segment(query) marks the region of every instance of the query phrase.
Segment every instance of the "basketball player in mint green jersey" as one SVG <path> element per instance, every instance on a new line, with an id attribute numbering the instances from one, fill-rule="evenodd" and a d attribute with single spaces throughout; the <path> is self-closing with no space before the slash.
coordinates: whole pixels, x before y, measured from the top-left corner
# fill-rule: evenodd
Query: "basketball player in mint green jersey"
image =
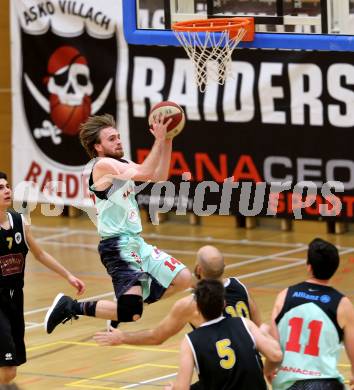
<path id="1" fill-rule="evenodd" d="M 275 373 L 273 364 L 266 361 L 265 372 L 269 380 L 273 379 L 272 384 L 273 390 L 344 390 L 343 379 L 337 368 L 338 355 L 343 341 L 351 366 L 351 389 L 354 389 L 354 310 L 350 300 L 337 290 L 329 286 L 329 281 L 336 271 L 339 265 L 339 256 L 337 248 L 332 244 L 321 239 L 317 238 L 310 243 L 308 251 L 307 268 L 310 277 L 306 281 L 290 287 L 279 294 L 274 305 L 272 316 L 272 333 L 279 339 L 284 355 L 281 365 Z"/>
<path id="2" fill-rule="evenodd" d="M 95 159 L 89 182 L 90 189 L 95 197 L 95 203 L 98 213 L 98 232 L 101 240 L 98 248 L 102 262 L 111 278 L 117 302 L 104 300 L 85 302 L 78 302 L 60 293 L 56 297 L 45 318 L 44 324 L 47 332 L 51 333 L 57 325 L 79 315 L 84 315 L 121 322 L 137 321 L 143 313 L 143 302 L 151 303 L 191 286 L 192 280 L 191 273 L 181 262 L 162 251 L 146 243 L 140 235 L 142 228 L 139 211 L 134 192 L 134 180 L 144 182 L 167 181 L 172 149 L 172 139 L 166 139 L 166 131 L 171 119 L 164 123 L 164 116 L 156 116 L 150 130 L 155 139 L 152 149 L 142 165 L 123 159 L 124 153 L 119 132 L 116 128 L 116 123 L 110 114 L 100 116 L 91 116 L 81 127 L 80 138 L 82 144 L 91 158 Z"/>

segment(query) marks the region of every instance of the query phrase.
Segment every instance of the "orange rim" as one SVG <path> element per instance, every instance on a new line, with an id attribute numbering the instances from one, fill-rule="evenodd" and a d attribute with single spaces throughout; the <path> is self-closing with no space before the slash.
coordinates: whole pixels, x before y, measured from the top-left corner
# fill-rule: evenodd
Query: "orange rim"
<path id="1" fill-rule="evenodd" d="M 254 17 L 234 17 L 232 18 L 221 18 L 201 19 L 189 20 L 185 21 L 177 22 L 172 25 L 172 30 L 176 32 L 215 32 L 230 31 L 230 37 L 233 38 L 237 35 L 238 31 L 242 28 L 246 30 L 246 33 L 242 39 L 242 41 L 254 41 Z"/>

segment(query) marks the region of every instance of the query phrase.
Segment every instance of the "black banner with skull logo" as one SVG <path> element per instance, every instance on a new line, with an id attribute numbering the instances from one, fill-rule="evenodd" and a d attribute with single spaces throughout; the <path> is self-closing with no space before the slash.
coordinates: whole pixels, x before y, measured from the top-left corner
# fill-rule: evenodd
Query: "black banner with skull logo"
<path id="1" fill-rule="evenodd" d="M 23 101 L 30 131 L 34 141 L 45 155 L 51 159 L 64 165 L 73 166 L 80 166 L 85 164 L 88 158 L 80 143 L 78 136 L 80 124 L 86 120 L 88 116 L 107 112 L 116 115 L 116 99 L 114 87 L 114 81 L 117 61 L 116 54 L 116 41 L 115 37 L 103 40 L 98 40 L 91 37 L 85 32 L 78 37 L 67 39 L 49 32 L 35 36 L 22 32 L 23 68 L 22 79 Z M 101 62 L 102 57 L 105 53 L 109 55 L 110 60 Z"/>
<path id="2" fill-rule="evenodd" d="M 79 127 L 89 116 L 108 113 L 117 118 L 118 102 L 116 87 L 119 67 L 118 62 L 119 40 L 117 34 L 119 22 L 119 5 L 113 0 L 109 0 L 98 4 L 95 0 L 75 1 L 54 0 L 45 2 L 35 0 L 29 3 L 24 0 L 14 0 L 11 4 L 13 31 L 13 67 L 14 71 L 13 84 L 14 125 L 13 132 L 13 181 L 15 186 L 24 181 L 31 181 L 37 188 L 37 194 L 28 197 L 33 201 L 43 201 L 44 190 L 54 182 L 61 182 L 56 193 L 64 204 L 81 205 L 91 203 L 88 196 L 86 178 L 83 181 L 82 172 L 89 159 L 79 140 Z M 15 198 L 19 198 L 23 195 L 21 191 L 18 195 L 15 190 Z M 21 154 L 22 159 L 16 159 Z"/>

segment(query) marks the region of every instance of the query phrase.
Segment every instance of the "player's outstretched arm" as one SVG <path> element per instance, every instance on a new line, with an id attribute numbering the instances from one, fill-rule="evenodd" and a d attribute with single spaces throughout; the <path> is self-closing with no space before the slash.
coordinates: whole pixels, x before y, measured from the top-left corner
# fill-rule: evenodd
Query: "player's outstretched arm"
<path id="1" fill-rule="evenodd" d="M 171 119 L 163 124 L 164 116 L 156 118 L 150 130 L 155 137 L 155 141 L 147 157 L 140 165 L 133 162 L 124 163 L 113 158 L 105 157 L 98 160 L 94 168 L 94 180 L 96 189 L 101 190 L 107 188 L 113 179 L 126 180 L 133 180 L 145 182 L 148 181 L 160 181 L 167 180 L 170 162 L 172 147 L 172 141 L 165 139 L 167 126 L 171 123 Z"/>
<path id="2" fill-rule="evenodd" d="M 278 341 L 269 334 L 264 328 L 260 329 L 256 324 L 246 318 L 243 318 L 247 325 L 255 341 L 257 350 L 264 356 L 273 363 L 278 364 L 281 362 L 283 355 Z"/>
<path id="3" fill-rule="evenodd" d="M 189 390 L 192 379 L 194 367 L 194 362 L 193 353 L 190 346 L 186 335 L 182 341 L 180 349 L 180 353 L 179 368 L 176 379 L 175 383 L 165 386 L 164 390 Z"/>
<path id="4" fill-rule="evenodd" d="M 132 332 L 122 331 L 118 329 L 107 332 L 97 332 L 94 337 L 94 340 L 99 344 L 104 346 L 113 345 L 129 344 L 132 345 L 159 345 L 180 331 L 188 322 L 191 317 L 192 309 L 190 304 L 192 297 L 189 296 L 181 299 L 175 303 L 168 314 L 155 328 Z"/>
<path id="5" fill-rule="evenodd" d="M 351 302 L 347 297 L 343 297 L 338 307 L 337 315 L 337 319 L 338 323 L 342 328 L 344 333 L 344 343 L 347 355 L 351 365 L 351 378 L 349 379 L 350 389 L 354 390 L 354 310 L 353 306 Z"/>
<path id="6" fill-rule="evenodd" d="M 261 330 L 268 333 L 275 339 L 279 342 L 279 334 L 277 326 L 275 321 L 282 309 L 284 304 L 286 295 L 288 290 L 285 289 L 279 293 L 275 301 L 272 312 L 271 320 L 271 324 L 269 325 L 262 324 Z M 266 358 L 264 366 L 264 374 L 267 379 L 270 384 L 276 372 L 278 365 L 279 364 L 274 362 Z"/>
<path id="7" fill-rule="evenodd" d="M 253 322 L 258 326 L 260 326 L 262 322 L 261 319 L 261 315 L 257 305 L 255 301 L 251 295 L 249 293 L 248 302 L 249 300 L 250 313 L 250 317 Z"/>
<path id="8" fill-rule="evenodd" d="M 145 181 L 150 180 L 154 182 L 167 180 L 169 171 L 172 148 L 172 140 L 166 140 L 166 134 L 168 125 L 171 123 L 172 119 L 167 120 L 164 124 L 165 118 L 163 115 L 155 117 L 150 129 L 150 131 L 155 138 L 154 144 L 148 156 L 140 166 L 139 170 L 143 174 L 145 170 L 148 178 L 139 181 Z M 138 178 L 134 178 L 134 180 L 139 180 Z"/>
<path id="9" fill-rule="evenodd" d="M 280 292 L 276 298 L 272 311 L 271 320 L 270 330 L 270 334 L 276 339 L 278 340 L 280 339 L 278 329 L 276 323 L 276 319 L 280 313 L 283 308 L 288 289 L 285 289 Z"/>
<path id="10" fill-rule="evenodd" d="M 171 159 L 172 149 L 172 139 L 167 139 L 163 142 L 161 152 L 160 159 L 155 170 L 152 180 L 154 182 L 162 181 L 166 181 L 168 178 Z"/>
<path id="11" fill-rule="evenodd" d="M 254 338 L 256 345 L 257 350 L 263 355 L 266 359 L 264 367 L 264 374 L 270 384 L 276 370 L 281 362 L 283 357 L 281 349 L 278 341 L 270 335 L 269 331 L 270 327 L 264 324 L 263 323 L 259 329 L 252 321 L 244 318 Z"/>
<path id="12" fill-rule="evenodd" d="M 40 262 L 45 266 L 58 274 L 68 281 L 77 291 L 77 294 L 80 295 L 85 291 L 85 286 L 84 282 L 77 278 L 73 275 L 51 255 L 42 249 L 34 238 L 32 234 L 28 225 L 26 225 L 25 228 L 26 239 L 30 250 L 36 259 Z"/>

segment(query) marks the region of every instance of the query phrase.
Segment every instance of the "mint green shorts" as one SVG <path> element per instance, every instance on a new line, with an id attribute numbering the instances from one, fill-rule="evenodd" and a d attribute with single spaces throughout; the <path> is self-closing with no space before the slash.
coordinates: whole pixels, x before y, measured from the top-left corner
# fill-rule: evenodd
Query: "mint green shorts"
<path id="1" fill-rule="evenodd" d="M 139 281 L 142 287 L 142 295 L 144 300 L 150 295 L 151 276 L 165 288 L 169 287 L 174 279 L 181 270 L 186 268 L 184 264 L 168 254 L 151 245 L 146 243 L 140 235 L 120 235 L 119 237 L 102 240 L 99 247 L 102 262 L 106 267 L 108 272 L 112 277 L 114 288 L 115 288 L 116 296 L 120 296 L 126 290 L 132 286 L 132 281 Z"/>

